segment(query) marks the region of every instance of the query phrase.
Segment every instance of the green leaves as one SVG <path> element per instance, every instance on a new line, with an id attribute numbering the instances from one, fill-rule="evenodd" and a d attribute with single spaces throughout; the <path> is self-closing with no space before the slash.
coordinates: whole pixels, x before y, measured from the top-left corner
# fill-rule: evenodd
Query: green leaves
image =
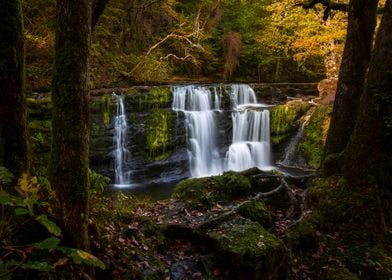
<path id="1" fill-rule="evenodd" d="M 40 271 L 47 272 L 53 269 L 54 267 L 48 263 L 47 262 L 33 261 L 29 261 L 21 266 L 23 267 L 21 268 L 27 269 L 31 269 Z"/>
<path id="2" fill-rule="evenodd" d="M 59 243 L 60 243 L 60 239 L 55 237 L 50 237 L 38 243 L 34 243 L 33 246 L 35 248 L 43 250 L 51 250 L 56 249 Z"/>
<path id="3" fill-rule="evenodd" d="M 10 184 L 14 178 L 14 176 L 7 168 L 3 167 L 0 166 L 0 184 L 5 185 Z"/>
<path id="4" fill-rule="evenodd" d="M 29 210 L 25 208 L 19 208 L 21 207 L 15 209 L 15 214 L 18 216 L 29 214 L 30 212 Z"/>
<path id="5" fill-rule="evenodd" d="M 104 263 L 96 257 L 93 255 L 85 251 L 77 249 L 66 247 L 61 247 L 58 247 L 58 249 L 71 258 L 75 264 L 79 264 L 83 263 L 87 265 L 98 267 L 102 269 L 106 268 Z"/>
<path id="6" fill-rule="evenodd" d="M 8 193 L 4 191 L 1 191 L 0 194 L 0 205 L 17 206 L 22 206 L 24 205 L 23 200 L 22 198 L 11 195 Z"/>
<path id="7" fill-rule="evenodd" d="M 60 236 L 61 234 L 61 229 L 53 222 L 49 220 L 48 219 L 46 215 L 43 214 L 39 216 L 36 219 L 39 223 L 45 227 L 50 233 L 56 236 Z"/>

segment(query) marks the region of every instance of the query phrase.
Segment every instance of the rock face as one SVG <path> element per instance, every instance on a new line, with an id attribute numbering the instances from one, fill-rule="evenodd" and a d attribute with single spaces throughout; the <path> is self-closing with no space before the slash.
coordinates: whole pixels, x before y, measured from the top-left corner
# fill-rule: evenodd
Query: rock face
<path id="1" fill-rule="evenodd" d="M 113 135 L 114 131 L 114 117 L 117 111 L 115 100 L 112 96 L 113 92 L 125 95 L 124 100 L 128 126 L 126 146 L 128 153 L 124 168 L 131 171 L 131 181 L 135 184 L 174 184 L 179 181 L 190 176 L 187 146 L 187 133 L 184 123 L 184 113 L 171 111 L 172 95 L 170 86 L 153 87 L 149 86 L 139 86 L 139 87 L 97 90 L 92 92 L 90 106 L 91 113 L 90 164 L 95 171 L 114 179 Z M 300 125 L 302 117 L 310 106 L 308 102 L 317 92 L 317 84 L 280 84 L 253 84 L 258 101 L 278 106 L 271 108 L 271 116 L 272 148 L 276 160 L 280 159 L 280 154 Z M 49 96 L 33 96 L 29 101 L 34 150 L 43 159 L 50 150 L 51 103 Z M 222 91 L 221 106 L 224 112 L 216 112 L 215 116 L 218 124 L 216 136 L 220 155 L 224 157 L 232 141 L 232 108 L 230 95 L 231 85 L 211 85 L 212 92 L 215 86 L 219 86 Z M 45 158 L 41 165 L 48 165 Z M 287 104 L 287 100 L 294 97 L 299 100 L 290 100 Z M 296 97 L 302 96 L 300 100 Z"/>
<path id="2" fill-rule="evenodd" d="M 141 87 L 139 88 L 123 89 L 115 94 L 125 94 L 125 107 L 127 118 L 128 128 L 126 140 L 126 147 L 128 154 L 125 160 L 125 169 L 131 170 L 131 180 L 133 184 L 175 182 L 189 176 L 187 156 L 185 146 L 186 139 L 181 117 L 176 116 L 171 109 L 171 93 L 169 87 Z M 116 112 L 116 102 L 106 92 L 102 95 L 97 93 L 92 99 L 92 116 L 91 139 L 91 166 L 98 172 L 113 178 L 113 141 L 114 119 Z"/>

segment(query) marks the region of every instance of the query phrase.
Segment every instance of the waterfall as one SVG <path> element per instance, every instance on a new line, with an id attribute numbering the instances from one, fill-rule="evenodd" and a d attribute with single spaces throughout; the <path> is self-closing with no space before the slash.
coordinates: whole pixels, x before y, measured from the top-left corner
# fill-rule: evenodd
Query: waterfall
<path id="1" fill-rule="evenodd" d="M 114 117 L 114 122 L 113 120 L 114 128 L 113 145 L 114 149 L 113 152 L 114 160 L 115 182 L 114 180 L 115 185 L 130 185 L 130 172 L 125 170 L 128 153 L 128 150 L 126 149 L 127 137 L 127 128 L 128 130 L 126 113 L 124 105 L 124 95 L 119 95 L 113 94 L 114 99 L 116 103 L 117 107 L 116 115 Z"/>
<path id="2" fill-rule="evenodd" d="M 233 103 L 234 108 L 236 108 L 249 105 L 257 105 L 257 101 L 255 93 L 253 89 L 247 85 L 241 84 L 237 84 L 239 85 L 232 85 L 231 96 Z"/>
<path id="3" fill-rule="evenodd" d="M 211 93 L 209 89 L 205 87 L 193 86 L 181 86 L 172 88 L 173 96 L 172 110 L 184 113 L 188 139 L 188 152 L 190 167 L 190 172 L 192 177 L 202 177 L 220 174 L 223 170 L 222 165 L 222 161 L 218 149 L 216 141 L 216 132 L 217 132 L 214 109 L 220 111 L 220 95 L 214 90 L 214 107 L 213 105 Z"/>
<path id="4" fill-rule="evenodd" d="M 278 161 L 277 164 L 282 166 L 291 167 L 306 167 L 306 165 L 305 160 L 299 158 L 299 160 L 297 157 L 298 145 L 300 141 L 303 137 L 304 136 L 305 128 L 309 121 L 311 115 L 306 115 L 308 116 L 303 117 L 303 121 L 300 127 L 293 138 L 292 139 L 289 144 L 285 149 L 284 154 L 284 158 Z"/>
<path id="5" fill-rule="evenodd" d="M 217 125 L 214 111 L 221 111 L 221 89 L 215 87 L 212 94 L 208 88 L 199 86 L 180 86 L 172 88 L 173 96 L 172 110 L 179 112 L 183 112 L 185 116 L 185 123 L 187 131 L 188 151 L 190 167 L 190 172 L 192 177 L 202 177 L 220 174 L 226 170 L 230 170 L 239 171 L 254 167 L 265 168 L 271 165 L 270 154 L 270 113 L 265 104 L 258 103 L 256 97 L 255 93 L 252 88 L 246 85 L 232 85 L 230 96 L 233 104 L 232 121 L 233 126 L 232 143 L 228 149 L 224 159 L 220 156 L 216 141 L 217 133 Z"/>
<path id="6" fill-rule="evenodd" d="M 270 165 L 270 115 L 269 110 L 263 107 L 267 105 L 258 103 L 253 89 L 246 85 L 232 85 L 231 97 L 233 104 L 233 111 L 232 115 L 233 127 L 233 139 L 226 156 L 225 162 L 227 170 L 239 171 L 251 168 L 252 167 L 265 168 Z"/>

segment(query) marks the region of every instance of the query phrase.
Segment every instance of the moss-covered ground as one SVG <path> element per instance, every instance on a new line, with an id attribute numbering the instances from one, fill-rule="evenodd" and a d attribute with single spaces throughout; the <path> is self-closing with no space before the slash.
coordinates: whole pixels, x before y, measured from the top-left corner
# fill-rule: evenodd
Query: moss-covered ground
<path id="1" fill-rule="evenodd" d="M 110 269 L 108 273 L 117 280 L 127 275 L 132 279 L 157 279 L 181 277 L 185 279 L 240 279 L 244 276 L 248 279 L 391 279 L 392 275 L 391 242 L 391 228 L 383 227 L 378 215 L 377 196 L 371 195 L 371 190 L 356 191 L 347 187 L 345 181 L 338 177 L 312 179 L 308 184 L 300 187 L 307 188 L 307 192 L 300 217 L 292 218 L 290 207 L 277 210 L 275 206 L 276 200 L 269 197 L 254 199 L 263 187 L 256 186 L 255 171 L 239 174 L 231 173 L 216 177 L 185 180 L 178 185 L 173 195 L 173 199 L 156 203 L 141 202 L 134 198 L 120 195 L 109 199 L 98 198 L 94 203 L 93 223 L 97 228 L 96 249 L 100 257 L 105 259 Z M 289 193 L 295 197 L 298 190 L 293 186 Z"/>

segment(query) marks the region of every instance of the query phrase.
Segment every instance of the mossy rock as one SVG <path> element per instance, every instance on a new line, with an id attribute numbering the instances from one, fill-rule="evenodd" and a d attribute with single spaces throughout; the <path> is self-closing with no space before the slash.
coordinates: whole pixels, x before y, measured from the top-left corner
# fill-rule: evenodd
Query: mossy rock
<path id="1" fill-rule="evenodd" d="M 215 229 L 211 230 L 207 233 L 209 237 L 213 239 L 216 247 L 216 254 L 221 262 L 230 272 L 232 279 L 284 279 L 287 269 L 286 265 L 287 259 L 286 251 L 283 242 L 267 231 L 259 224 L 242 218 L 238 218 L 224 223 Z"/>
<path id="2" fill-rule="evenodd" d="M 283 105 L 274 106 L 271 110 L 271 139 L 272 143 L 277 144 L 281 143 L 284 140 L 294 131 L 299 128 L 300 122 L 300 118 L 309 110 L 310 106 L 307 102 L 299 101 L 290 101 Z"/>
<path id="3" fill-rule="evenodd" d="M 292 249 L 297 250 L 304 252 L 317 248 L 317 243 L 315 234 L 316 230 L 315 225 L 309 221 L 303 220 L 288 230 L 285 234 L 285 239 Z"/>
<path id="4" fill-rule="evenodd" d="M 325 143 L 330 123 L 330 117 L 332 110 L 332 106 L 321 105 L 316 108 L 314 112 L 310 118 L 309 123 L 305 127 L 304 140 L 299 145 L 300 150 L 303 152 L 306 158 L 308 165 L 313 168 L 318 168 L 320 165 L 323 153 Z"/>
<path id="5" fill-rule="evenodd" d="M 253 188 L 258 191 L 264 192 L 268 192 L 274 189 L 279 186 L 280 182 L 280 179 L 285 175 L 276 170 L 268 171 L 261 171 L 260 169 L 256 168 L 252 168 L 238 173 L 248 178 L 251 183 Z"/>
<path id="6" fill-rule="evenodd" d="M 233 198 L 235 198 L 247 195 L 251 192 L 252 186 L 248 178 L 233 172 L 227 172 L 220 176 L 216 176 L 204 178 L 195 178 L 182 181 L 176 187 L 173 194 L 173 198 L 186 201 L 193 205 L 198 204 L 206 206 L 210 206 L 218 202 L 223 202 Z"/>
<path id="7" fill-rule="evenodd" d="M 154 160 L 162 160 L 170 156 L 173 147 L 172 146 L 173 134 L 172 136 L 173 124 L 173 120 L 174 116 L 172 111 L 159 109 L 153 109 L 150 114 L 147 122 L 146 139 L 146 144 L 145 148 L 149 159 Z"/>
<path id="8" fill-rule="evenodd" d="M 154 87 L 150 88 L 148 93 L 144 94 L 141 96 L 139 96 L 139 110 L 142 111 L 146 109 L 150 109 L 169 108 L 172 100 L 172 96 L 170 87 L 166 86 L 161 86 L 163 87 Z"/>
<path id="9" fill-rule="evenodd" d="M 237 211 L 242 217 L 249 219 L 252 221 L 257 222 L 261 225 L 268 228 L 272 225 L 273 221 L 272 213 L 271 212 L 265 204 L 264 202 L 260 201 L 248 201 L 241 205 Z"/>
<path id="10" fill-rule="evenodd" d="M 350 272 L 347 268 L 343 267 L 340 268 L 328 270 L 328 272 L 323 273 L 321 277 L 321 280 L 359 280 L 359 278 L 354 274 Z"/>

